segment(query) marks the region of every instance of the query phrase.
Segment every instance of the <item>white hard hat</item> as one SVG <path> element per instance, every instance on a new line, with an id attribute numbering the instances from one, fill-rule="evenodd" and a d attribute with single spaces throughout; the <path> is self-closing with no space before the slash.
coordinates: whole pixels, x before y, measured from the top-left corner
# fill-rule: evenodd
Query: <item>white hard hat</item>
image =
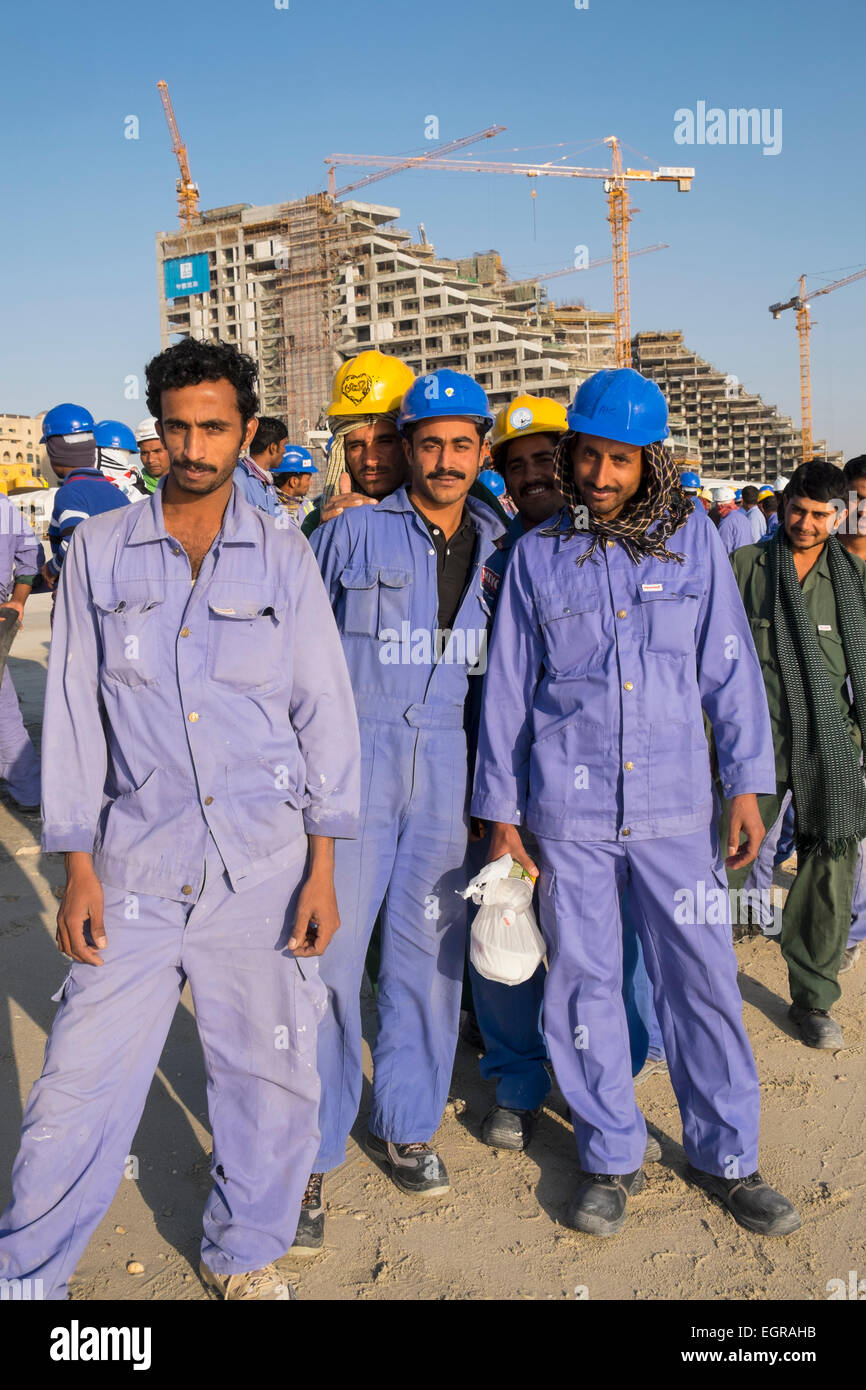
<path id="1" fill-rule="evenodd" d="M 773 488 L 775 492 L 781 492 L 785 490 L 788 484 L 789 479 L 783 475 L 779 474 L 774 481 Z"/>
<path id="2" fill-rule="evenodd" d="M 723 486 L 713 489 L 713 501 L 717 504 L 721 504 L 735 501 L 735 494 L 734 489 L 729 486 Z"/>
<path id="3" fill-rule="evenodd" d="M 137 443 L 150 439 L 159 438 L 157 427 L 157 422 L 155 418 L 150 417 L 141 421 L 135 429 L 134 434 Z"/>

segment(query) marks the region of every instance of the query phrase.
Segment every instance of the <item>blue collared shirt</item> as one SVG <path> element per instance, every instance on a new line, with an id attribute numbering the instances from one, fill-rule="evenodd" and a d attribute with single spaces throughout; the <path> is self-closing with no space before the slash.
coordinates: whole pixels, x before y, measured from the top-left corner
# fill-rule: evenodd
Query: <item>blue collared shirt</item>
<path id="1" fill-rule="evenodd" d="M 711 777 L 703 712 L 713 728 L 724 795 L 775 790 L 773 747 L 763 679 L 736 582 L 715 528 L 693 513 L 666 545 L 686 557 L 684 563 L 645 558 L 636 566 L 618 542 L 606 542 L 578 569 L 576 559 L 592 543 L 588 533 L 551 537 L 542 534 L 552 523 L 537 527 L 515 545 L 501 586 L 485 684 L 472 814 L 483 819 L 526 825 L 539 836 L 600 841 L 686 835 L 708 824 L 712 815 Z"/>
<path id="2" fill-rule="evenodd" d="M 746 513 L 739 508 L 735 508 L 719 521 L 718 532 L 727 553 L 731 554 L 734 550 L 742 546 L 753 544 L 752 525 Z"/>
<path id="3" fill-rule="evenodd" d="M 139 505 L 93 519 L 75 533 L 64 565 L 50 651 L 43 740 L 43 850 L 93 852 L 97 875 L 114 886 L 191 903 L 198 895 L 208 836 L 212 835 L 235 889 L 288 864 L 298 833 L 351 838 L 356 833 L 360 791 L 359 738 L 348 674 L 332 614 L 310 546 L 294 527 L 255 512 L 233 488 L 220 530 L 192 587 L 187 553 L 164 528 L 161 488 Z"/>
<path id="4" fill-rule="evenodd" d="M 247 501 L 253 506 L 267 515 L 276 517 L 284 510 L 278 498 L 274 484 L 266 482 L 257 475 L 251 467 L 245 454 L 239 458 L 234 474 L 234 481 Z"/>

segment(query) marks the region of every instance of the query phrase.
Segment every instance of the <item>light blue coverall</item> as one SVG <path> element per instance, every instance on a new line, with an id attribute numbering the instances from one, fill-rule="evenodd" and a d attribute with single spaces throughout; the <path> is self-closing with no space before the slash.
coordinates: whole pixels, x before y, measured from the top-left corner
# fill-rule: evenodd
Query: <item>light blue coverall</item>
<path id="1" fill-rule="evenodd" d="M 5 780 L 9 793 L 21 806 L 38 806 L 40 798 L 40 765 L 39 758 L 24 724 L 9 666 L 4 669 L 0 689 L 0 779 Z M 20 576 L 39 576 L 44 562 L 44 551 L 33 530 L 16 505 L 0 493 L 0 605 L 8 600 Z"/>
<path id="2" fill-rule="evenodd" d="M 347 510 L 311 536 L 343 642 L 360 723 L 362 759 L 361 820 L 357 840 L 337 842 L 335 881 L 342 925 L 320 967 L 331 1007 L 319 1030 L 318 1062 L 322 1082 L 321 1145 L 313 1170 L 326 1172 L 344 1162 L 348 1135 L 357 1115 L 362 1087 L 360 989 L 368 941 L 381 908 L 382 935 L 378 988 L 379 1034 L 373 1051 L 374 1075 L 370 1131 L 397 1143 L 428 1142 L 438 1127 L 447 1098 L 458 1029 L 466 929 L 466 905 L 462 897 L 468 822 L 468 771 L 465 723 L 470 668 L 485 661 L 489 606 L 481 588 L 481 567 L 503 525 L 483 503 L 466 499 L 477 534 L 474 559 L 450 640 L 437 661 L 434 639 L 438 617 L 437 558 L 429 533 L 402 487 L 376 505 Z"/>
<path id="3" fill-rule="evenodd" d="M 622 939 L 618 889 L 627 881 L 682 1118 L 686 1155 L 697 1168 L 719 1175 L 748 1174 L 757 1168 L 759 1090 L 752 1052 L 743 1025 L 724 868 L 713 818 L 712 785 L 703 710 L 713 727 L 724 794 L 761 793 L 776 786 L 773 747 L 761 671 L 730 565 L 716 531 L 693 513 L 666 544 L 686 562 L 645 557 L 635 565 L 619 542 L 605 540 L 580 569 L 575 560 L 591 544 L 591 533 L 548 536 L 549 522 L 518 541 L 503 580 L 485 685 L 472 813 L 484 819 L 528 826 L 539 838 L 541 923 L 550 961 L 544 1000 L 545 1033 L 557 1078 L 571 1108 L 581 1166 L 589 1173 L 630 1173 L 642 1167 L 646 1129 L 635 1100 L 622 995 Z"/>
<path id="4" fill-rule="evenodd" d="M 104 891 L 105 946 L 102 967 L 74 962 L 64 983 L 41 1074 L 27 1104 L 10 1205 L 0 1219 L 0 1277 L 42 1278 L 46 1298 L 64 1299 L 68 1278 L 115 1194 L 181 990 L 189 978 L 207 1069 L 214 1183 L 204 1214 L 203 1259 L 218 1274 L 243 1273 L 279 1259 L 293 1241 L 302 1197 L 319 1139 L 315 1036 L 325 999 L 315 959 L 296 959 L 285 951 L 307 857 L 307 834 L 341 837 L 357 831 L 360 750 L 352 693 L 330 606 L 308 544 L 295 528 L 279 528 L 232 491 L 222 525 L 193 586 L 187 553 L 164 529 L 161 488 L 137 506 L 94 518 L 75 532 L 64 563 L 49 662 L 44 732 L 44 851 L 91 851 Z"/>
<path id="5" fill-rule="evenodd" d="M 734 508 L 721 519 L 718 526 L 718 533 L 728 554 L 741 547 L 753 543 L 752 525 L 746 513 L 739 508 Z"/>

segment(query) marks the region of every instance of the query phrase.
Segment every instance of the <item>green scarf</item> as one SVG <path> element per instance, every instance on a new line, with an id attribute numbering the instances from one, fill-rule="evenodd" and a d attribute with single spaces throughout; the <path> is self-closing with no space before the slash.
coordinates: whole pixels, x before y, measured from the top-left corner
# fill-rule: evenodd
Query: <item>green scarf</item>
<path id="1" fill-rule="evenodd" d="M 858 754 L 846 729 L 814 629 L 804 601 L 791 550 L 783 527 L 779 527 L 773 542 L 768 543 L 768 578 L 775 598 L 774 621 L 781 678 L 791 720 L 791 782 L 795 809 L 797 853 L 816 853 L 840 859 L 866 836 L 866 790 Z M 862 733 L 866 726 L 866 610 L 862 582 L 849 555 L 834 535 L 827 542 L 828 564 L 836 602 L 841 637 L 854 698 L 853 712 Z"/>

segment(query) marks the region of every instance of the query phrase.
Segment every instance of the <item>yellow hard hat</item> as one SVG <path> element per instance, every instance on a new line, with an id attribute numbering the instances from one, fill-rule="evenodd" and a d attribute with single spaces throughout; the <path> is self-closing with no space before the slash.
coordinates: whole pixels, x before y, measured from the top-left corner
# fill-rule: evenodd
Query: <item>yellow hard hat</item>
<path id="1" fill-rule="evenodd" d="M 712 502 L 714 501 L 712 489 L 705 487 L 700 490 L 700 496 L 705 500 Z"/>
<path id="2" fill-rule="evenodd" d="M 547 397 L 540 397 L 527 394 L 517 397 L 500 410 L 496 416 L 490 438 L 491 453 L 495 456 L 500 446 L 515 438 L 540 433 L 566 433 L 568 429 L 565 406 Z"/>
<path id="3" fill-rule="evenodd" d="M 758 492 L 758 501 L 762 501 L 774 497 L 775 495 L 773 488 L 769 486 L 762 486 Z"/>
<path id="4" fill-rule="evenodd" d="M 337 372 L 333 384 L 333 398 L 327 410 L 328 417 L 383 414 L 397 411 L 406 392 L 415 379 L 413 371 L 398 358 L 373 350 L 368 350 L 344 363 Z"/>

